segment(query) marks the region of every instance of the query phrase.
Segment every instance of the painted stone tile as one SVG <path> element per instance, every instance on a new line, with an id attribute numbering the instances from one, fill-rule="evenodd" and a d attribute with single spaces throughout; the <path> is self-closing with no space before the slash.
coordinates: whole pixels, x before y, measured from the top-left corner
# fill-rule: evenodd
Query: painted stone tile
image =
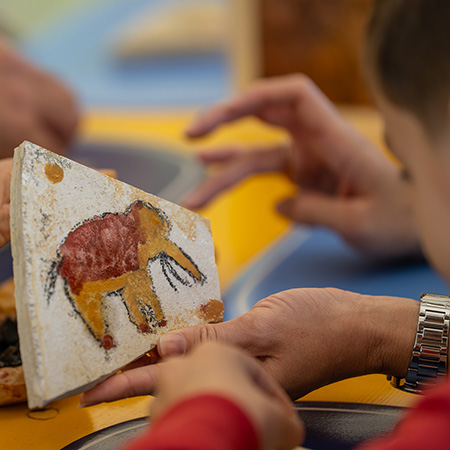
<path id="1" fill-rule="evenodd" d="M 12 246 L 20 343 L 30 408 L 41 407 L 53 400 L 81 392 L 147 352 L 155 345 L 160 335 L 174 329 L 209 322 L 222 321 L 223 310 L 209 221 L 199 215 L 25 141 L 15 152 L 11 190 L 11 214 Z"/>

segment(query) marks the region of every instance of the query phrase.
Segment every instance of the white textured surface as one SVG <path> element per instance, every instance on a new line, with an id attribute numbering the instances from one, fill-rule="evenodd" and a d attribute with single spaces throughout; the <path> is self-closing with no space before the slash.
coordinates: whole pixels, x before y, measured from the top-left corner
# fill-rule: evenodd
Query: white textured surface
<path id="1" fill-rule="evenodd" d="M 15 151 L 11 197 L 11 222 L 17 309 L 23 362 L 30 407 L 40 407 L 53 400 L 82 390 L 147 352 L 156 342 L 161 332 L 173 328 L 201 323 L 205 320 L 195 314 L 198 308 L 212 299 L 221 299 L 209 222 L 201 216 L 115 180 L 67 159 L 26 142 Z M 187 253 L 206 277 L 206 282 L 185 286 L 178 284 L 176 292 L 166 280 L 157 261 L 150 263 L 148 267 L 168 325 L 154 334 L 141 333 L 129 319 L 125 306 L 119 295 L 109 295 L 105 302 L 110 329 L 113 334 L 116 347 L 106 350 L 95 340 L 65 294 L 63 278 L 58 275 L 54 293 L 48 300 L 46 284 L 51 266 L 57 257 L 57 250 L 70 231 L 85 220 L 106 212 L 121 213 L 134 201 L 139 199 L 149 203 L 165 212 L 171 221 L 170 239 Z M 47 163 L 58 164 L 65 172 L 61 182 L 51 183 L 44 172 Z"/>

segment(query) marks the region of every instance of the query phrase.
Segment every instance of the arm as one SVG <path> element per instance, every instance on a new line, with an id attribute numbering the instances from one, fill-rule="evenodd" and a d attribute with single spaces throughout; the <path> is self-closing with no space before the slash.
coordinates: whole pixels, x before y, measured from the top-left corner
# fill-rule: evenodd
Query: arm
<path id="1" fill-rule="evenodd" d="M 289 136 L 289 143 L 268 148 L 258 148 L 248 151 L 229 147 L 212 152 L 200 153 L 200 158 L 208 165 L 215 165 L 217 170 L 184 202 L 187 207 L 198 208 L 204 205 L 219 193 L 252 174 L 266 172 L 283 172 L 300 188 L 298 194 L 292 198 L 285 199 L 277 205 L 278 211 L 293 220 L 304 224 L 326 226 L 336 231 L 353 246 L 371 254 L 393 256 L 420 252 L 419 241 L 411 210 L 410 188 L 400 177 L 400 169 L 344 120 L 333 105 L 306 76 L 297 75 L 261 81 L 237 98 L 213 108 L 200 116 L 188 130 L 188 136 L 197 138 L 208 134 L 223 124 L 237 120 L 245 116 L 254 116 L 269 124 L 284 128 Z"/>
<path id="2" fill-rule="evenodd" d="M 6 38 L 0 36 L 0 158 L 12 155 L 14 148 L 26 139 L 57 153 L 63 151 L 72 139 L 77 127 L 78 113 L 73 94 L 56 78 L 31 64 L 21 56 Z"/>

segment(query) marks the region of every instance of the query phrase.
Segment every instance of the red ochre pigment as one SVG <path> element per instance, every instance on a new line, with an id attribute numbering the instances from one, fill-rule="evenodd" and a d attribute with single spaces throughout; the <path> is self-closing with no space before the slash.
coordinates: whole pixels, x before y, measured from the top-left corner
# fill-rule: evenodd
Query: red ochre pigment
<path id="1" fill-rule="evenodd" d="M 86 282 L 108 280 L 139 269 L 138 252 L 138 245 L 145 242 L 145 236 L 140 227 L 137 211 L 142 208 L 142 203 L 134 203 L 128 213 L 109 213 L 86 220 L 82 225 L 70 232 L 59 250 L 62 259 L 59 269 L 59 273 L 67 282 L 73 294 L 78 295 Z"/>
<path id="2" fill-rule="evenodd" d="M 104 347 L 107 351 L 116 346 L 115 345 L 112 336 L 108 334 L 104 334 L 101 340 L 101 347 Z"/>

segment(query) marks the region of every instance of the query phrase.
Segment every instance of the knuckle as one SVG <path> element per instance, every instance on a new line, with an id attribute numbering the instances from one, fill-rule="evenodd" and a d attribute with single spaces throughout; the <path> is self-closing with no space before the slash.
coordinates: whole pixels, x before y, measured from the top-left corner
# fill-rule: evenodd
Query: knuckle
<path id="1" fill-rule="evenodd" d="M 315 85 L 311 78 L 308 76 L 302 73 L 298 73 L 297 76 L 298 83 L 305 87 L 310 87 L 313 85 Z"/>
<path id="2" fill-rule="evenodd" d="M 315 89 L 315 84 L 310 77 L 302 73 L 297 73 L 290 76 L 293 82 L 297 88 L 299 92 L 306 92 Z"/>
<path id="3" fill-rule="evenodd" d="M 216 330 L 214 325 L 200 325 L 198 331 L 198 343 L 218 342 L 219 338 Z"/>

